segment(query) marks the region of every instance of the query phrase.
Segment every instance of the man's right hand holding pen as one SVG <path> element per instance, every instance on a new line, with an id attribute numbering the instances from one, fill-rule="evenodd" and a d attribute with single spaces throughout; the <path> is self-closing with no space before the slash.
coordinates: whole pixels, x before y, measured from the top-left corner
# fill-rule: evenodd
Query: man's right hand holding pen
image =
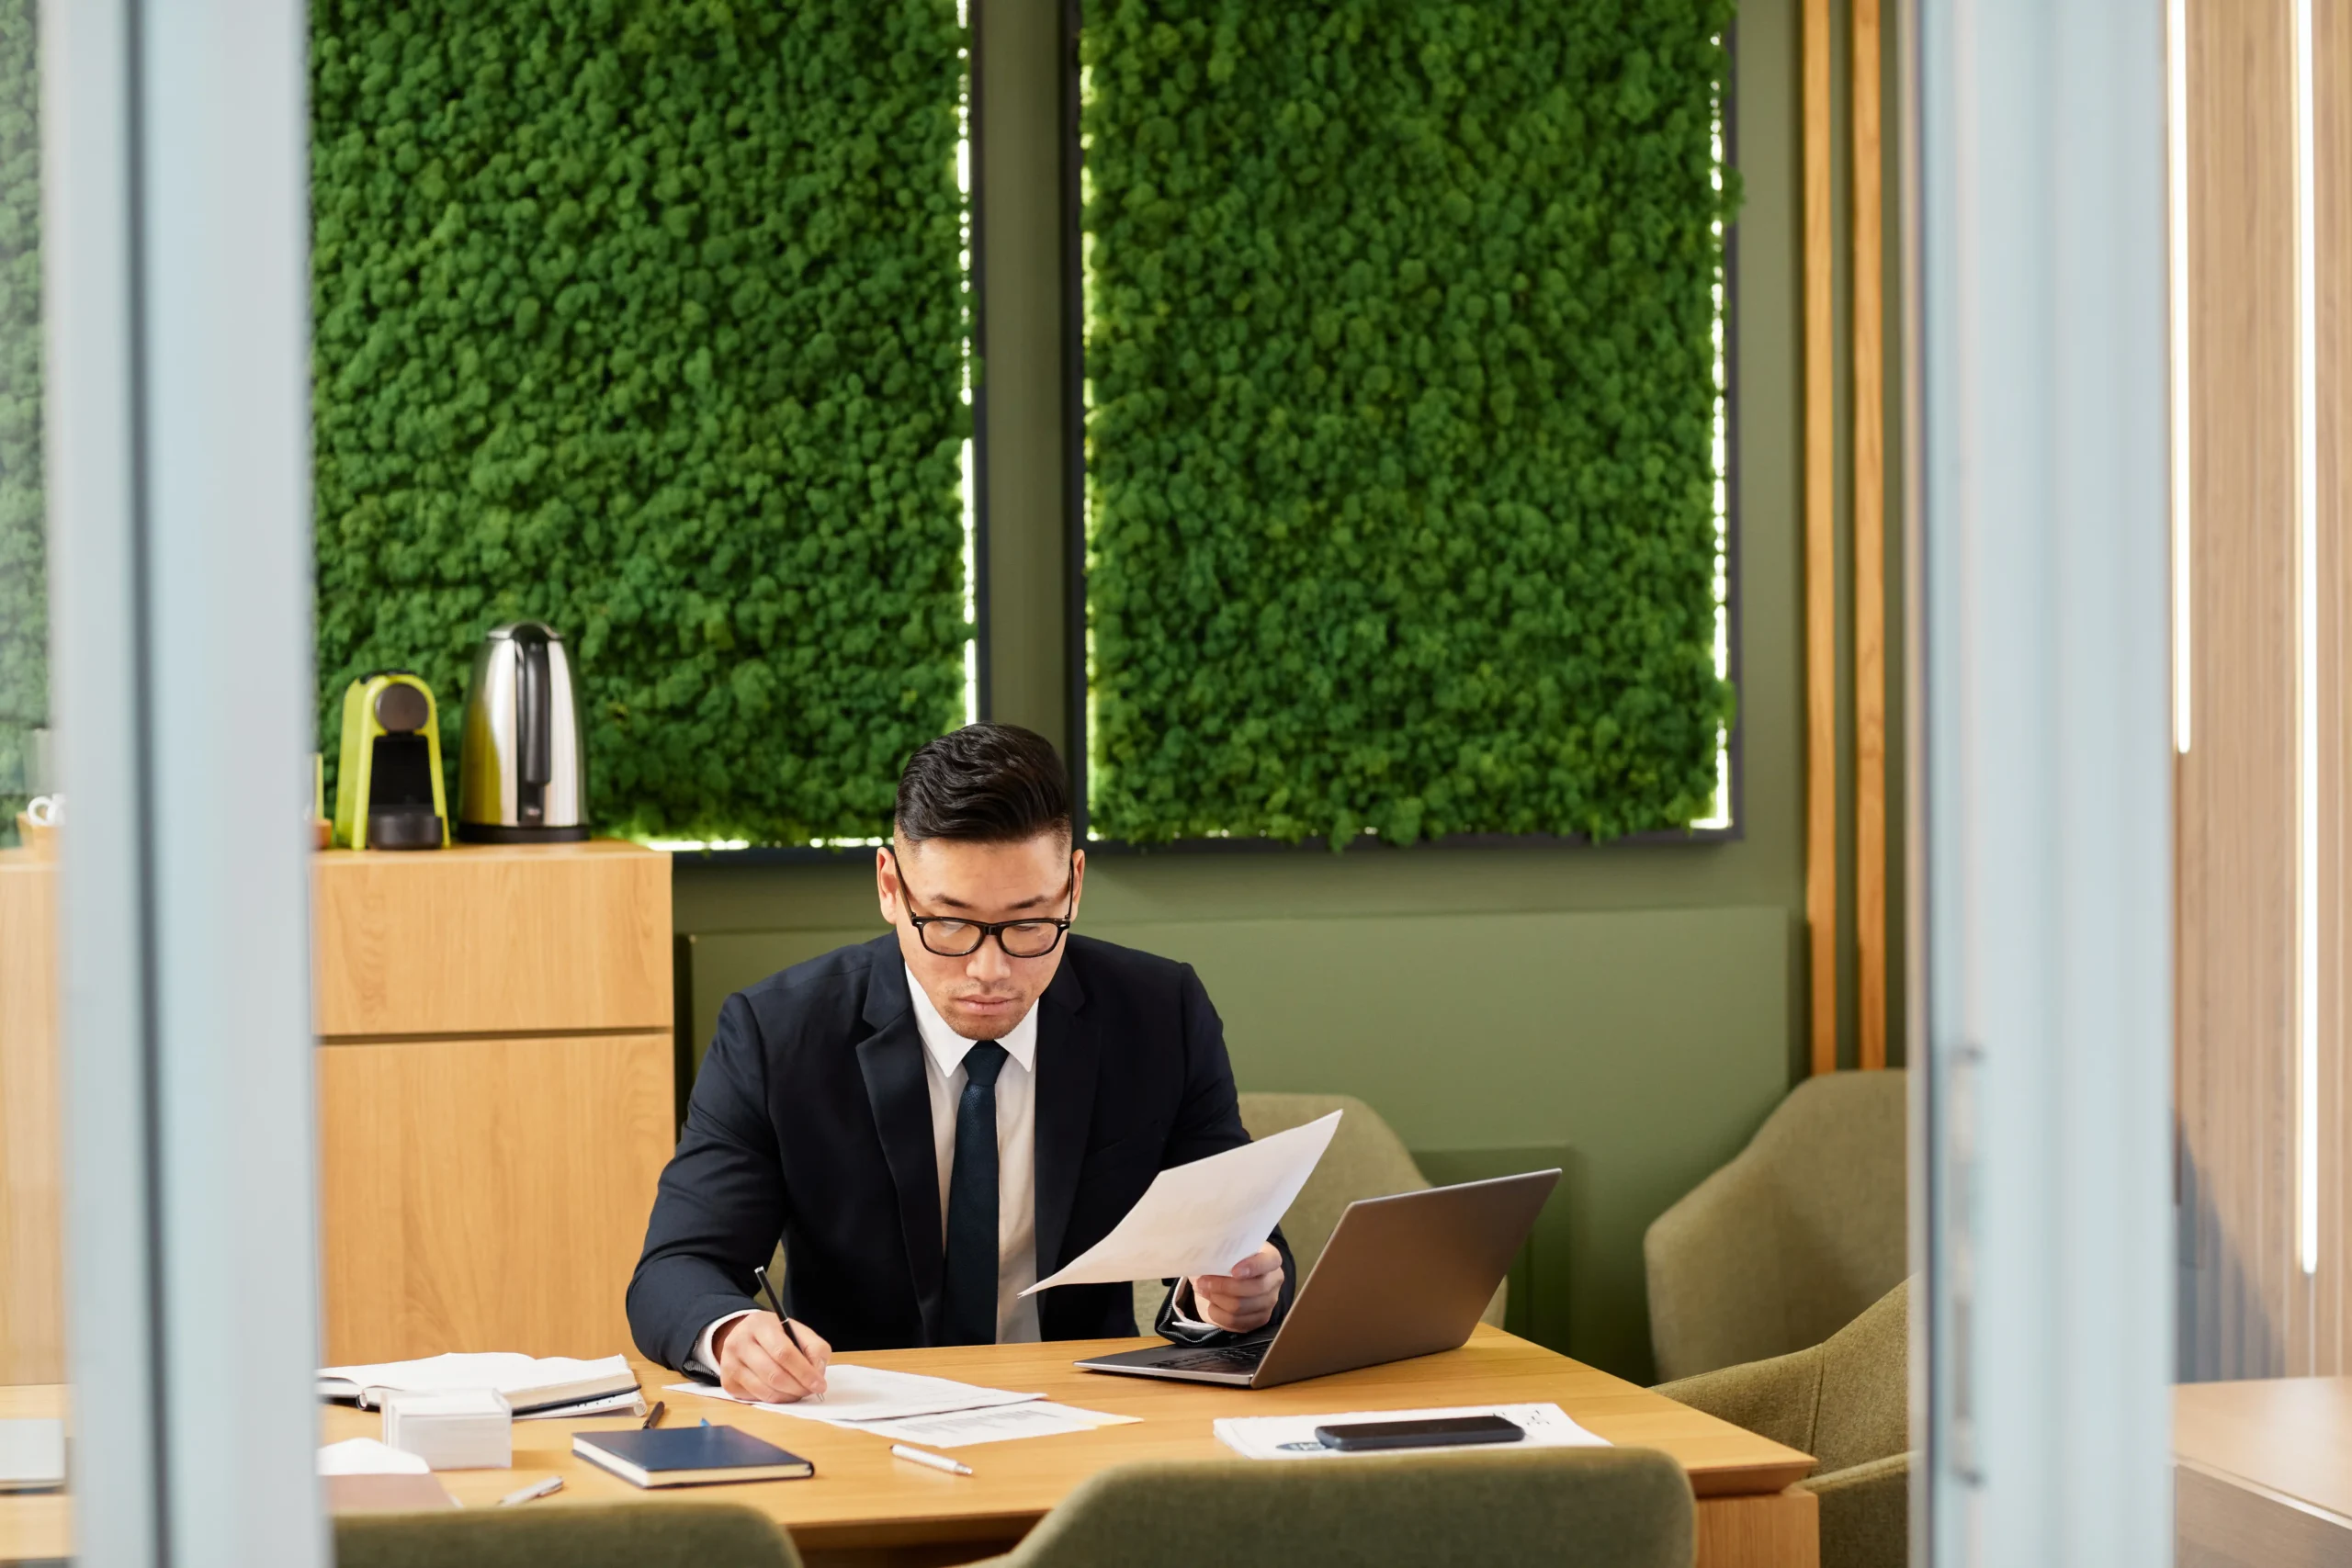
<path id="1" fill-rule="evenodd" d="M 789 1318 L 763 1265 L 752 1269 L 761 1297 L 770 1312 L 749 1314 L 722 1327 L 716 1341 L 723 1390 L 734 1395 L 767 1403 L 822 1402 L 830 1346 L 814 1330 Z"/>
<path id="2" fill-rule="evenodd" d="M 831 1348 L 811 1327 L 763 1310 L 738 1317 L 719 1329 L 716 1344 L 722 1389 L 737 1397 L 768 1403 L 792 1403 L 822 1396 Z"/>

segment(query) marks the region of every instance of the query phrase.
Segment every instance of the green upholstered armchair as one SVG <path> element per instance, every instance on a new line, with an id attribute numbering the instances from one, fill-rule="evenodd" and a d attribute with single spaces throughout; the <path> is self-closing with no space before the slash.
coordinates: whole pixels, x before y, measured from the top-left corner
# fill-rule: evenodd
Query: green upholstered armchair
<path id="1" fill-rule="evenodd" d="M 1123 1466 L 1098 1473 L 1077 1489 L 993 1568 L 1430 1568 L 1472 1563 L 1501 1568 L 1690 1568 L 1695 1552 L 1694 1507 L 1689 1481 L 1675 1460 L 1653 1450 L 1600 1449 L 1272 1462 L 1196 1461 Z"/>
<path id="2" fill-rule="evenodd" d="M 1890 1290 L 1906 1274 L 1905 1076 L 1900 1069 L 1826 1074 L 1802 1083 L 1770 1115 L 1741 1153 L 1655 1220 L 1645 1237 L 1651 1331 L 1658 1377 L 1677 1379 L 1818 1345 Z"/>
<path id="3" fill-rule="evenodd" d="M 1358 1199 L 1423 1190 L 1431 1186 L 1392 1128 L 1366 1103 L 1351 1096 L 1290 1093 L 1242 1093 L 1238 1097 L 1240 1116 L 1252 1139 L 1260 1139 L 1316 1120 L 1336 1110 L 1345 1112 L 1329 1150 L 1281 1222 L 1304 1282 L 1348 1205 Z M 1161 1281 L 1148 1280 L 1135 1284 L 1135 1310 L 1138 1326 L 1148 1331 L 1167 1292 Z M 1508 1283 L 1498 1289 L 1481 1319 L 1498 1326 L 1503 1322 Z"/>
<path id="4" fill-rule="evenodd" d="M 684 1504 L 673 1506 L 531 1506 L 507 1509 L 347 1516 L 334 1521 L 336 1568 L 800 1568 L 800 1560 L 788 1537 L 764 1515 L 737 1505 Z"/>
<path id="5" fill-rule="evenodd" d="M 1821 1568 L 1902 1568 L 1907 1560 L 1908 1422 L 1908 1284 L 1906 1280 L 1820 1345 L 1794 1353 L 1662 1384 L 1656 1392 L 1816 1457 L 1820 1469 L 1801 1485 L 1819 1495 Z"/>

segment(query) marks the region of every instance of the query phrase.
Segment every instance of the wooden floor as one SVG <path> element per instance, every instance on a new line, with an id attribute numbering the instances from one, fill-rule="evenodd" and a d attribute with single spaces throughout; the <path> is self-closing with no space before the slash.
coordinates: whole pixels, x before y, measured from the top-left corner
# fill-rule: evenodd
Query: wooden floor
<path id="1" fill-rule="evenodd" d="M 671 1422 L 709 1418 L 752 1430 L 813 1461 L 815 1479 L 726 1488 L 726 1499 L 763 1509 L 786 1527 L 810 1562 L 906 1564 L 964 1562 L 1005 1549 L 1089 1474 L 1134 1461 L 1231 1457 L 1210 1430 L 1215 1417 L 1552 1400 L 1595 1433 L 1621 1445 L 1660 1448 L 1682 1462 L 1700 1498 L 1700 1562 L 1711 1568 L 1816 1568 L 1815 1500 L 1788 1487 L 1813 1469 L 1808 1457 L 1498 1330 L 1481 1326 L 1463 1349 L 1265 1391 L 1102 1376 L 1075 1370 L 1073 1358 L 1153 1342 L 1124 1340 L 864 1353 L 856 1360 L 1007 1387 L 1139 1420 L 1083 1434 L 959 1450 L 977 1474 L 964 1479 L 890 1459 L 885 1439 L 663 1389 L 679 1376 L 639 1362 L 648 1398 L 667 1398 Z M 465 1506 L 487 1506 L 525 1481 L 562 1474 L 566 1489 L 536 1507 L 626 1501 L 659 1506 L 679 1496 L 639 1490 L 571 1456 L 571 1433 L 629 1422 L 516 1422 L 514 1470 L 447 1472 L 442 1479 Z M 65 1503 L 59 1497 L 0 1499 L 0 1561 L 67 1555 Z M 322 1441 L 379 1433 L 376 1415 L 334 1406 L 322 1411 Z M 53 1410 L 62 1391 L 44 1391 Z"/>

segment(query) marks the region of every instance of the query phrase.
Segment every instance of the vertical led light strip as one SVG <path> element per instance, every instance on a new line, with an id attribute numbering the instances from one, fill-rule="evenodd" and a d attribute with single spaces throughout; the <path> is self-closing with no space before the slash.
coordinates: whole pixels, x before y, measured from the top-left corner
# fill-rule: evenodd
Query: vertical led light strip
<path id="1" fill-rule="evenodd" d="M 1713 500 L 1715 542 L 1713 592 L 1714 599 L 1714 670 L 1719 680 L 1730 679 L 1729 589 L 1728 371 L 1724 277 L 1720 269 L 1712 289 L 1713 373 L 1713 432 L 1712 435 Z M 1716 753 L 1717 789 L 1710 812 L 1690 824 L 1698 829 L 1724 829 L 1733 825 L 1728 727 L 1719 728 Z M 1714 105 L 1711 141 L 1713 190 L 1721 195 L 1726 154 L 1721 95 Z M 1719 255 L 1724 251 L 1724 223 L 1719 216 L 1712 226 L 1712 236 Z"/>
<path id="2" fill-rule="evenodd" d="M 2318 828 L 2318 636 L 2315 160 L 2312 0 L 2295 0 L 2296 257 L 2297 805 L 2296 953 L 2297 990 L 2297 1251 L 2303 1274 L 2316 1273 L 2319 1255 L 2319 1197 L 2317 1122 L 2319 1036 Z"/>
<path id="3" fill-rule="evenodd" d="M 978 306 L 973 288 L 970 107 L 976 67 L 969 45 L 969 0 L 957 0 L 958 27 L 965 30 L 967 44 L 959 52 L 966 68 L 965 90 L 957 107 L 956 175 L 960 200 L 960 266 L 967 300 L 967 331 L 962 350 L 960 399 L 968 410 L 973 403 L 971 313 Z M 964 610 L 967 625 L 977 628 L 977 482 L 975 444 L 969 436 L 961 444 L 960 459 L 964 535 L 963 565 L 965 589 Z M 965 723 L 977 723 L 980 715 L 977 632 L 965 642 Z"/>
<path id="4" fill-rule="evenodd" d="M 2167 28 L 2167 135 L 2169 320 L 2172 571 L 2172 626 L 2174 737 L 2177 754 L 2187 755 L 2191 746 L 2191 668 L 2190 443 L 2188 123 L 2186 0 L 2169 0 Z"/>

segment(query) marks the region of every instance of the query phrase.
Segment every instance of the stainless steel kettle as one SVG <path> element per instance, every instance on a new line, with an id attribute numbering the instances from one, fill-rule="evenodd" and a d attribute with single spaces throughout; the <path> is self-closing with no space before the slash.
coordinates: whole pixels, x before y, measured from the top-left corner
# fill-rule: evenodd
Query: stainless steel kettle
<path id="1" fill-rule="evenodd" d="M 462 735 L 457 839 L 472 843 L 578 841 L 588 838 L 585 755 L 575 686 L 561 636 L 542 623 L 525 621 L 494 627 L 478 650 L 466 698 Z"/>

